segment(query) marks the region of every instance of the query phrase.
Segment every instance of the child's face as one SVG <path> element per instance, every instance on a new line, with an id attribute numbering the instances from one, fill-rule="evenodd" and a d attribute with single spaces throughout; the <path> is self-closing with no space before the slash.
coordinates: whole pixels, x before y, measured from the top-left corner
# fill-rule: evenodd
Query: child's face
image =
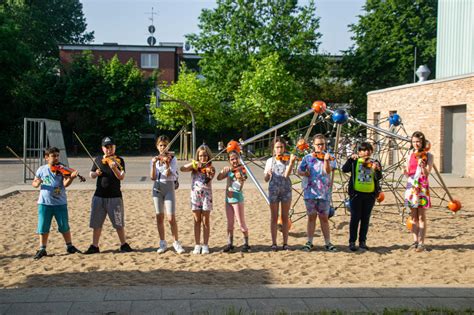
<path id="1" fill-rule="evenodd" d="M 359 149 L 358 152 L 358 156 L 361 158 L 369 158 L 371 156 L 372 152 L 370 149 Z"/>
<path id="2" fill-rule="evenodd" d="M 198 161 L 202 163 L 204 163 L 208 161 L 209 159 L 209 157 L 206 151 L 204 150 L 200 150 L 198 153 Z"/>
<path id="3" fill-rule="evenodd" d="M 59 163 L 59 153 L 50 153 L 49 155 L 45 155 L 45 158 L 49 165 L 54 165 L 58 163 Z"/>
<path id="4" fill-rule="evenodd" d="M 115 154 L 116 146 L 114 145 L 108 145 L 106 146 L 102 146 L 102 150 L 104 154 L 104 155 L 109 156 L 111 156 Z"/>
<path id="5" fill-rule="evenodd" d="M 316 153 L 319 153 L 325 151 L 325 149 L 326 143 L 324 139 L 320 139 L 316 138 L 313 142 L 313 147 Z"/>
<path id="6" fill-rule="evenodd" d="M 157 148 L 160 153 L 164 153 L 166 149 L 167 145 L 168 147 L 168 142 L 166 141 L 161 141 L 157 144 Z"/>
<path id="7" fill-rule="evenodd" d="M 237 154 L 231 154 L 229 157 L 229 162 L 232 167 L 237 167 L 239 164 L 239 158 Z"/>
<path id="8" fill-rule="evenodd" d="M 280 155 L 284 153 L 285 149 L 285 145 L 281 142 L 276 142 L 274 146 L 274 154 L 276 155 Z"/>
<path id="9" fill-rule="evenodd" d="M 417 150 L 421 150 L 422 148 L 422 139 L 421 139 L 417 137 L 412 137 L 411 143 L 412 141 L 412 146 Z"/>

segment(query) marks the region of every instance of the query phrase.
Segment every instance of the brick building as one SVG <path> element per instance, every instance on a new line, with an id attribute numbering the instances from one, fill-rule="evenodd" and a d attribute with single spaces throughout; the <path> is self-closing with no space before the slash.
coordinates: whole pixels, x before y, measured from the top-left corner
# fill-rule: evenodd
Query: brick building
<path id="1" fill-rule="evenodd" d="M 91 51 L 96 60 L 100 58 L 107 60 L 111 59 L 116 54 L 121 62 L 126 63 L 132 58 L 139 68 L 147 75 L 151 75 L 153 71 L 158 70 L 160 71 L 159 81 L 165 81 L 170 82 L 178 80 L 178 72 L 180 63 L 185 62 L 191 68 L 196 68 L 199 57 L 194 54 L 183 53 L 183 43 L 161 43 L 157 46 L 123 45 L 119 45 L 115 43 L 105 43 L 101 45 L 94 44 L 90 45 L 75 45 L 65 44 L 59 46 L 61 64 L 66 67 L 73 61 L 73 55 L 80 54 L 85 51 Z"/>
<path id="2" fill-rule="evenodd" d="M 431 150 L 435 158 L 435 164 L 439 167 L 441 172 L 470 177 L 474 177 L 474 33 L 470 31 L 474 25 L 474 2 L 466 0 L 455 1 L 439 0 L 438 5 L 438 18 L 436 70 L 436 79 L 374 91 L 368 92 L 367 118 L 377 121 L 382 117 L 387 117 L 392 113 L 398 113 L 402 118 L 405 129 L 410 134 L 418 130 L 423 132 L 433 145 Z M 386 125 L 379 126 L 388 129 L 388 121 Z"/>

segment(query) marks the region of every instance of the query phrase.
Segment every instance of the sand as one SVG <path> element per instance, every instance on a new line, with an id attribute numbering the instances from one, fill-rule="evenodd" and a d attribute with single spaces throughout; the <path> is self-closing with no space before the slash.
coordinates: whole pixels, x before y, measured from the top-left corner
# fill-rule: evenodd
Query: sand
<path id="1" fill-rule="evenodd" d="M 80 254 L 66 255 L 63 237 L 56 231 L 57 225 L 53 223 L 48 248 L 49 256 L 34 262 L 33 257 L 38 246 L 38 238 L 35 233 L 37 221 L 37 192 L 23 192 L 0 200 L 3 223 L 3 232 L 0 236 L 0 287 L 112 286 L 133 285 L 226 285 L 281 284 L 327 286 L 391 286 L 444 285 L 474 285 L 474 246 L 473 242 L 474 212 L 474 189 L 455 189 L 451 192 L 462 199 L 464 208 L 454 216 L 450 211 L 437 208 L 428 211 L 428 223 L 427 252 L 418 253 L 408 249 L 412 240 L 395 206 L 375 207 L 367 240 L 371 251 L 350 252 L 347 248 L 349 215 L 341 208 L 330 222 L 332 241 L 339 250 L 334 253 L 324 251 L 321 233 L 318 226 L 315 238 L 316 249 L 309 253 L 298 250 L 306 240 L 306 217 L 296 222 L 290 231 L 289 243 L 291 251 L 270 252 L 269 209 L 256 189 L 246 189 L 246 217 L 250 232 L 251 253 L 220 253 L 226 242 L 226 221 L 224 209 L 224 190 L 214 190 L 215 205 L 211 217 L 210 255 L 192 255 L 194 240 L 192 214 L 189 208 L 189 190 L 180 188 L 177 192 L 177 217 L 180 238 L 187 253 L 178 256 L 172 249 L 159 256 L 156 252 L 159 240 L 150 190 L 124 190 L 124 200 L 126 212 L 126 229 L 130 244 L 136 251 L 132 253 L 120 253 L 118 238 L 108 219 L 105 223 L 100 245 L 102 253 L 88 256 Z M 93 190 L 68 191 L 70 224 L 74 243 L 78 248 L 85 251 L 91 243 L 92 233 L 89 227 L 89 208 Z M 239 247 L 242 243 L 242 233 L 235 231 L 235 240 Z M 167 240 L 171 243 L 171 233 L 166 225 Z M 295 212 L 304 211 L 303 204 L 299 203 Z M 277 238 L 281 246 L 281 234 Z"/>

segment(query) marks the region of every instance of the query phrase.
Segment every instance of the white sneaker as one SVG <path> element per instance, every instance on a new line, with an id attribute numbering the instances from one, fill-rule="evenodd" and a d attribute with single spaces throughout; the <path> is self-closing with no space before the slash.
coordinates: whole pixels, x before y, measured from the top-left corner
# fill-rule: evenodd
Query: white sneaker
<path id="1" fill-rule="evenodd" d="M 173 246 L 176 252 L 176 253 L 181 254 L 185 252 L 185 251 L 181 245 L 182 244 L 178 241 L 174 241 Z"/>
<path id="2" fill-rule="evenodd" d="M 202 245 L 202 254 L 209 254 L 209 249 L 208 245 Z"/>
<path id="3" fill-rule="evenodd" d="M 194 249 L 192 253 L 195 254 L 200 254 L 201 252 L 201 245 L 195 245 Z"/>
<path id="4" fill-rule="evenodd" d="M 167 242 L 164 240 L 160 240 L 160 246 L 157 251 L 158 254 L 160 254 L 164 253 L 167 249 Z"/>

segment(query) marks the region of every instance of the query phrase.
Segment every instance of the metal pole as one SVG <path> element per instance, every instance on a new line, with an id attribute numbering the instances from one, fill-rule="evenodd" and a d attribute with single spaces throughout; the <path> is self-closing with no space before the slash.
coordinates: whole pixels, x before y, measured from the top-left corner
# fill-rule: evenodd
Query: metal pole
<path id="1" fill-rule="evenodd" d="M 270 204 L 269 199 L 267 195 L 263 189 L 260 185 L 251 171 L 244 161 L 240 155 L 239 160 L 240 158 L 240 163 L 244 166 L 249 176 L 252 180 L 256 186 L 259 191 L 262 195 L 267 203 L 268 204 Z"/>
<path id="2" fill-rule="evenodd" d="M 433 162 L 433 168 L 435 171 L 441 183 L 449 198 L 452 203 L 454 200 L 448 189 L 448 188 L 444 182 L 444 181 L 441 176 L 441 175 L 438 170 L 435 164 Z"/>
<path id="3" fill-rule="evenodd" d="M 287 125 L 304 117 L 314 112 L 310 109 L 284 122 L 269 129 L 242 142 L 241 143 L 242 146 L 246 145 L 278 129 Z"/>

